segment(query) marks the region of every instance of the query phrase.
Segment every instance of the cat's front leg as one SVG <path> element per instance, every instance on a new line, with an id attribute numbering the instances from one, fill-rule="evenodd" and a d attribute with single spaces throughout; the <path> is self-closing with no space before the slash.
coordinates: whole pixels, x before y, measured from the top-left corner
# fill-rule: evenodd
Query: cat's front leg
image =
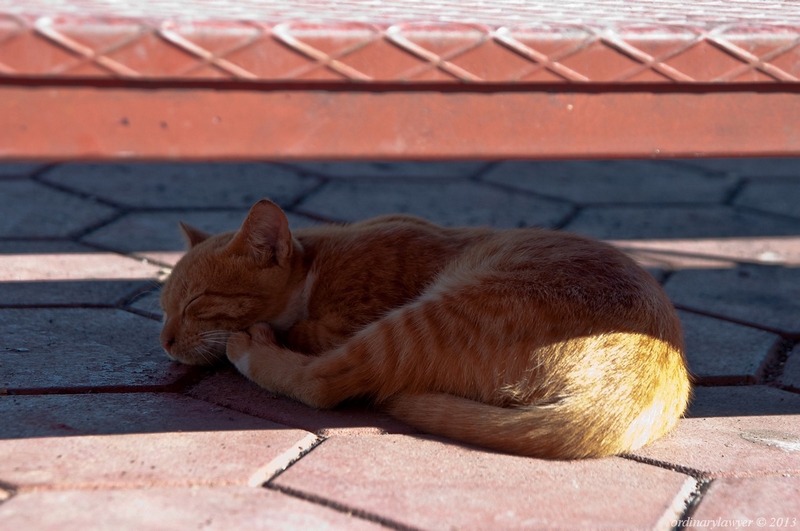
<path id="1" fill-rule="evenodd" d="M 275 334 L 269 325 L 262 323 L 257 323 L 246 331 L 238 332 L 231 335 L 227 341 L 226 352 L 227 357 L 239 371 L 239 372 L 250 379 L 251 359 L 269 356 L 272 351 L 280 349 L 276 341 Z"/>
<path id="2" fill-rule="evenodd" d="M 277 344 L 274 332 L 267 323 L 257 323 L 245 331 L 232 334 L 228 340 L 226 352 L 228 358 L 244 376 L 266 390 L 288 396 L 315 407 L 322 406 L 315 398 L 316 394 L 307 383 L 307 366 L 313 358 L 284 348 Z"/>

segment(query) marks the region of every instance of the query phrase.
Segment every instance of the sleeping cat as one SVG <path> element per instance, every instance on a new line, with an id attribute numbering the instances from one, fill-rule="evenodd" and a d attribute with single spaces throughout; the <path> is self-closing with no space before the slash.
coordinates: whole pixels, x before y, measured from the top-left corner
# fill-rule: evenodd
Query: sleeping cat
<path id="1" fill-rule="evenodd" d="M 612 246 L 575 235 L 536 229 L 444 228 L 415 217 L 394 214 L 343 226 L 311 227 L 290 232 L 286 216 L 276 204 L 264 199 L 253 206 L 239 231 L 212 236 L 182 224 L 190 249 L 176 265 L 161 294 L 164 317 L 161 343 L 171 358 L 189 364 L 209 364 L 226 357 L 247 377 L 262 387 L 319 408 L 330 408 L 351 397 L 367 398 L 398 419 L 422 431 L 510 453 L 547 458 L 578 458 L 616 454 L 638 448 L 669 432 L 684 412 L 690 392 L 679 319 L 663 291 L 650 275 Z"/>

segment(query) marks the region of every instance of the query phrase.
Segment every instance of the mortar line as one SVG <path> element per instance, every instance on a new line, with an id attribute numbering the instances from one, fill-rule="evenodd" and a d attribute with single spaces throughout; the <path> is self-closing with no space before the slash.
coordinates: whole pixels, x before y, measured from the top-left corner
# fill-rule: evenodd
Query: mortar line
<path id="1" fill-rule="evenodd" d="M 288 487 L 278 485 L 268 484 L 265 488 L 331 509 L 349 516 L 376 523 L 384 527 L 398 531 L 423 531 L 422 529 L 399 523 L 366 510 L 349 507 L 346 505 L 317 495 L 308 493 Z"/>

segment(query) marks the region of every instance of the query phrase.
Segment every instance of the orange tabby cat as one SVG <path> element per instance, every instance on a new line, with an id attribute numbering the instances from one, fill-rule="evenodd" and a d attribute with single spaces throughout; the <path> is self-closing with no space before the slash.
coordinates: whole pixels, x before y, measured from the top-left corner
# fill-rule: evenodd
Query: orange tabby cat
<path id="1" fill-rule="evenodd" d="M 397 418 L 425 432 L 512 453 L 549 458 L 577 458 L 615 454 L 639 448 L 671 430 L 684 411 L 690 393 L 680 323 L 668 299 L 653 278 L 622 253 L 608 245 L 571 234 L 535 229 L 444 228 L 414 217 L 390 215 L 344 226 L 321 226 L 289 232 L 287 218 L 276 204 L 264 199 L 254 206 L 239 231 L 212 236 L 182 225 L 191 248 L 174 269 L 162 292 L 165 317 L 161 341 L 170 357 L 188 364 L 206 364 L 227 356 L 242 374 L 266 389 L 287 395 L 316 408 L 330 408 L 348 398 L 367 397 Z"/>

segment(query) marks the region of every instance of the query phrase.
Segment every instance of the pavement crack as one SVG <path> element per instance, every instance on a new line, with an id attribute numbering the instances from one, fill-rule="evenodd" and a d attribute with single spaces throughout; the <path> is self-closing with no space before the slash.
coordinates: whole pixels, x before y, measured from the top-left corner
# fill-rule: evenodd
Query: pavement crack
<path id="1" fill-rule="evenodd" d="M 297 462 L 321 444 L 325 439 L 324 437 L 310 433 L 296 444 L 297 449 L 294 447 L 280 455 L 269 463 L 255 472 L 248 481 L 248 485 L 252 487 L 264 487 L 269 488 L 268 484 L 273 481 Z M 299 453 L 295 452 L 299 449 Z"/>
<path id="2" fill-rule="evenodd" d="M 5 481 L 0 481 L 0 505 L 12 499 L 17 493 L 17 487 L 9 483 L 3 482 Z"/>
<path id="3" fill-rule="evenodd" d="M 735 200 L 749 183 L 749 181 L 745 179 L 739 179 L 728 191 L 726 195 L 721 202 L 722 205 L 733 206 L 733 203 Z"/>
<path id="4" fill-rule="evenodd" d="M 779 338 L 770 350 L 759 368 L 758 372 L 760 383 L 767 385 L 771 385 L 779 382 L 783 372 L 785 364 L 788 359 L 789 354 L 799 341 L 793 339 Z"/>
<path id="5" fill-rule="evenodd" d="M 693 515 L 694 515 L 704 496 L 710 487 L 714 480 L 712 479 L 703 479 L 698 481 L 696 488 L 690 495 L 686 501 L 685 509 L 681 515 L 676 519 L 676 524 L 671 530 L 676 531 L 693 527 L 691 523 Z"/>
<path id="6" fill-rule="evenodd" d="M 354 517 L 376 523 L 384 527 L 398 531 L 422 531 L 421 529 L 403 524 L 364 510 L 347 506 L 338 502 L 313 494 L 308 493 L 288 487 L 269 483 L 264 487 L 311 503 L 326 507 L 351 517 Z"/>
<path id="7" fill-rule="evenodd" d="M 692 477 L 699 481 L 706 480 L 706 474 L 702 471 L 681 465 L 666 462 L 650 458 L 628 453 L 617 456 L 625 459 L 653 466 L 684 474 Z"/>

